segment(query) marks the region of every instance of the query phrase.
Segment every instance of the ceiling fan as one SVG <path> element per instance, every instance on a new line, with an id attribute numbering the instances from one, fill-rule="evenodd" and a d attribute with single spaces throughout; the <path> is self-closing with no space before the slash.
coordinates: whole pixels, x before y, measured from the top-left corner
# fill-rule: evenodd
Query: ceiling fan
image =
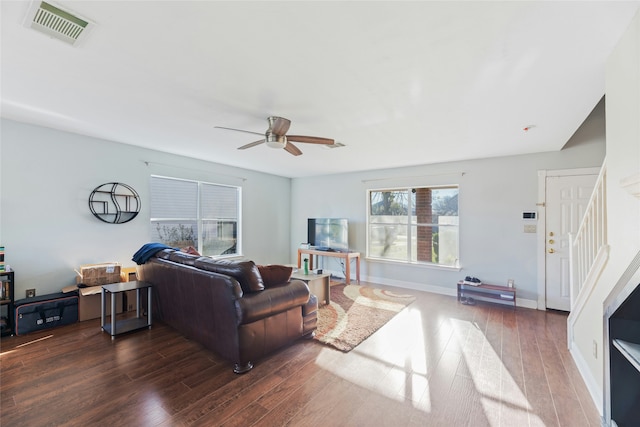
<path id="1" fill-rule="evenodd" d="M 268 119 L 269 127 L 265 133 L 263 139 L 244 145 L 238 148 L 241 150 L 253 147 L 265 143 L 268 147 L 275 148 L 282 148 L 294 156 L 302 155 L 302 151 L 297 147 L 291 143 L 291 141 L 316 144 L 332 145 L 336 142 L 332 139 L 319 137 L 299 135 L 286 135 L 291 123 L 288 119 L 276 116 L 270 116 Z M 215 126 L 215 128 L 223 129 L 261 135 L 261 133 L 219 126 Z"/>

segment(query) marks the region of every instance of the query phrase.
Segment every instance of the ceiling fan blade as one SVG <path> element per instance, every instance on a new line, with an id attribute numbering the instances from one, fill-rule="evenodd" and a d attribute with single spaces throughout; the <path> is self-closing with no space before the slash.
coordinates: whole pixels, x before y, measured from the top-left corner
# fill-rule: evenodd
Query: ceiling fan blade
<path id="1" fill-rule="evenodd" d="M 309 136 L 299 135 L 287 135 L 287 140 L 305 143 L 323 144 L 326 145 L 331 145 L 335 143 L 334 139 L 326 138 Z"/>
<path id="2" fill-rule="evenodd" d="M 214 128 L 222 129 L 227 130 L 242 132 L 247 133 L 259 135 L 265 135 L 262 133 L 256 132 L 239 129 L 224 127 L 218 126 L 214 126 Z"/>
<path id="3" fill-rule="evenodd" d="M 287 142 L 287 143 L 284 148 L 286 151 L 295 156 L 298 156 L 302 154 L 302 151 L 290 142 Z"/>
<path id="4" fill-rule="evenodd" d="M 265 142 L 265 139 L 263 139 L 238 147 L 239 150 L 241 150 L 253 147 L 261 144 Z"/>
<path id="5" fill-rule="evenodd" d="M 274 134 L 280 136 L 285 135 L 289 129 L 291 122 L 290 120 L 280 117 L 272 116 L 268 118 L 270 129 Z"/>

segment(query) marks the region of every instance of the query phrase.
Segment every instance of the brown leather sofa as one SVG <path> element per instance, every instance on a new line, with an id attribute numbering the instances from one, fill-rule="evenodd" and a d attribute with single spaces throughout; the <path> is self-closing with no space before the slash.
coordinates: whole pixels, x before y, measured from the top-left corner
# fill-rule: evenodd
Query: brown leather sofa
<path id="1" fill-rule="evenodd" d="M 254 361 L 302 337 L 311 338 L 315 332 L 317 320 L 317 300 L 304 282 L 296 280 L 280 283 L 267 283 L 263 281 L 257 266 L 251 261 L 235 262 L 215 260 L 170 249 L 165 249 L 158 252 L 138 268 L 139 278 L 153 284 L 153 316 L 179 331 L 187 337 L 214 351 L 234 364 L 234 372 L 243 373 L 252 369 Z"/>

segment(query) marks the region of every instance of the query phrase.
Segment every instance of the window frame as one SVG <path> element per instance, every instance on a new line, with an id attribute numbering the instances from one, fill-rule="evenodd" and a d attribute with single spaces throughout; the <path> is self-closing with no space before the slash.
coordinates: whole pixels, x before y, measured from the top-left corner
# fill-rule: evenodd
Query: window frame
<path id="1" fill-rule="evenodd" d="M 150 205 L 153 204 L 153 179 L 158 179 L 178 181 L 195 184 L 197 189 L 195 202 L 196 218 L 186 217 L 152 217 L 152 213 L 150 208 L 149 223 L 151 228 L 164 221 L 195 223 L 196 227 L 197 251 L 204 256 L 216 259 L 243 257 L 242 248 L 242 187 L 236 185 L 222 184 L 192 179 L 180 178 L 161 175 L 151 175 L 149 183 L 149 196 L 151 200 Z M 217 218 L 205 217 L 202 212 L 203 200 L 203 187 L 208 186 L 227 188 L 235 189 L 235 199 L 234 208 L 237 214 L 235 221 L 235 252 L 232 254 L 208 255 L 204 254 L 204 233 L 205 229 L 204 224 L 216 220 L 218 228 L 223 227 L 225 223 L 234 222 L 222 217 Z M 153 240 L 153 231 L 150 230 L 151 235 Z"/>
<path id="2" fill-rule="evenodd" d="M 368 261 L 394 264 L 407 264 L 431 268 L 442 269 L 460 269 L 460 225 L 459 221 L 460 215 L 459 204 L 460 184 L 441 184 L 439 185 L 398 186 L 379 188 L 371 188 L 366 190 L 366 231 L 365 235 L 366 243 L 366 258 Z M 383 193 L 385 192 L 404 192 L 407 196 L 407 215 L 396 215 L 401 218 L 404 217 L 404 221 L 392 223 L 406 228 L 407 241 L 406 246 L 406 254 L 403 258 L 378 256 L 371 253 L 371 245 L 373 238 L 372 231 L 372 226 L 383 226 L 391 224 L 387 222 L 371 221 L 376 216 L 372 214 L 372 205 L 371 201 L 372 193 Z M 414 204 L 416 197 L 411 197 L 411 193 L 419 189 L 424 189 L 437 190 L 448 189 L 457 190 L 458 203 L 456 219 L 458 218 L 457 224 L 419 223 Z M 415 256 L 416 260 L 414 260 L 413 246 L 412 239 L 416 239 L 416 245 L 418 241 L 418 227 L 436 227 L 440 228 L 453 227 L 457 230 L 457 237 L 455 245 L 457 248 L 456 258 L 452 264 L 437 263 L 432 261 L 428 261 L 418 260 L 418 248 L 415 249 Z"/>

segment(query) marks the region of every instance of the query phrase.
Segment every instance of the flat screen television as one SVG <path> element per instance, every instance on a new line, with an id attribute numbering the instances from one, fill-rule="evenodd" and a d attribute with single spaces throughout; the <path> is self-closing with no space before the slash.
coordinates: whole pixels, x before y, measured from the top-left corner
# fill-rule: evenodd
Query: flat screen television
<path id="1" fill-rule="evenodd" d="M 348 241 L 348 220 L 345 218 L 308 218 L 308 243 L 317 250 L 324 250 L 342 252 L 348 252 L 349 248 Z"/>

